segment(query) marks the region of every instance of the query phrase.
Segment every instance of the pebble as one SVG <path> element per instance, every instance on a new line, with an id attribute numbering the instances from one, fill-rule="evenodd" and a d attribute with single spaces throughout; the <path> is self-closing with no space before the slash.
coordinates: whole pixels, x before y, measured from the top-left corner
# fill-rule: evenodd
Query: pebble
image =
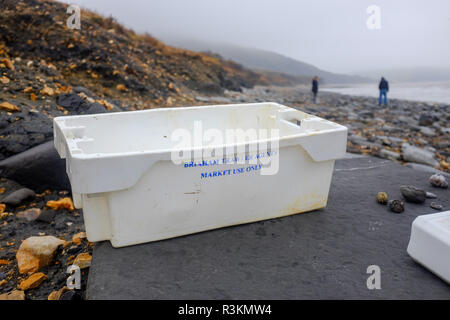
<path id="1" fill-rule="evenodd" d="M 24 219 L 30 222 L 35 220 L 39 217 L 41 213 L 41 209 L 37 208 L 31 208 L 17 213 L 16 216 L 17 217 L 23 219 Z"/>
<path id="2" fill-rule="evenodd" d="M 75 259 L 73 263 L 73 265 L 76 265 L 81 269 L 87 268 L 91 266 L 92 258 L 92 257 L 89 253 L 85 252 L 87 253 L 80 253 Z"/>
<path id="3" fill-rule="evenodd" d="M 56 214 L 57 213 L 53 210 L 49 209 L 43 209 L 41 213 L 37 219 L 37 221 L 45 222 L 50 224 L 50 223 L 54 221 Z"/>
<path id="4" fill-rule="evenodd" d="M 428 192 L 426 192 L 426 198 L 434 199 L 438 197 L 433 193 L 429 192 Z"/>
<path id="5" fill-rule="evenodd" d="M 442 210 L 443 208 L 443 206 L 442 205 L 435 202 L 431 202 L 430 207 L 436 210 Z"/>
<path id="6" fill-rule="evenodd" d="M 2 202 L 8 205 L 15 206 L 19 205 L 20 204 L 25 200 L 29 198 L 33 198 L 35 196 L 35 192 L 33 190 L 26 188 L 21 188 L 9 194 L 9 195 L 2 199 Z"/>
<path id="7" fill-rule="evenodd" d="M 383 192 L 378 192 L 377 196 L 376 198 L 378 203 L 385 205 L 388 203 L 388 197 L 387 193 Z"/>
<path id="8" fill-rule="evenodd" d="M 404 205 L 403 201 L 399 200 L 390 200 L 388 203 L 390 210 L 395 213 L 402 213 L 404 210 Z"/>
<path id="9" fill-rule="evenodd" d="M 428 180 L 431 185 L 435 187 L 444 188 L 448 188 L 448 182 L 445 177 L 441 174 L 433 174 Z"/>
<path id="10" fill-rule="evenodd" d="M 401 192 L 406 201 L 414 203 L 422 203 L 425 201 L 426 197 L 426 192 L 413 186 L 401 186 L 400 189 Z"/>

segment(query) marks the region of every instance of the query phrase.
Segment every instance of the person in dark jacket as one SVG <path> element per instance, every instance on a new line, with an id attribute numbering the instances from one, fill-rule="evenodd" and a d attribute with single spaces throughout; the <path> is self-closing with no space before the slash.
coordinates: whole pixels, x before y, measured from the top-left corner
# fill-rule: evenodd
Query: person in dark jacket
<path id="1" fill-rule="evenodd" d="M 319 77 L 315 76 L 312 81 L 312 85 L 313 99 L 314 104 L 316 104 L 316 100 L 317 96 L 319 83 L 318 82 L 318 78 Z"/>
<path id="2" fill-rule="evenodd" d="M 383 77 L 382 77 L 380 82 L 379 85 L 379 105 L 383 104 L 382 103 L 382 99 L 384 96 L 384 105 L 386 105 L 388 104 L 387 93 L 389 90 L 389 84 L 387 80 Z"/>

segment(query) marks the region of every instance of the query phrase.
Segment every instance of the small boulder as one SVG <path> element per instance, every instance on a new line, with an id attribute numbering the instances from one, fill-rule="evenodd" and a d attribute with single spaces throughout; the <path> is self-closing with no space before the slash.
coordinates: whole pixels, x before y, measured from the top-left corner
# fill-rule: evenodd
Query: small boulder
<path id="1" fill-rule="evenodd" d="M 48 265 L 52 260 L 57 248 L 66 242 L 53 236 L 34 236 L 28 238 L 22 242 L 16 255 L 17 260 L 19 269 L 19 273 L 23 274 L 37 271 L 41 268 Z"/>
<path id="2" fill-rule="evenodd" d="M 426 192 L 413 186 L 401 186 L 400 189 L 401 192 L 406 201 L 414 203 L 422 203 L 425 201 L 426 197 Z"/>
<path id="3" fill-rule="evenodd" d="M 40 193 L 47 189 L 58 190 L 66 190 L 70 189 L 70 183 L 67 176 L 65 160 L 61 159 L 55 148 L 53 140 L 52 140 L 0 161 L 0 176 L 17 182 L 23 186 L 30 188 Z"/>
<path id="4" fill-rule="evenodd" d="M 21 188 L 11 193 L 2 199 L 2 202 L 8 205 L 15 206 L 21 204 L 24 200 L 35 197 L 35 193 L 33 190 L 26 188 Z"/>

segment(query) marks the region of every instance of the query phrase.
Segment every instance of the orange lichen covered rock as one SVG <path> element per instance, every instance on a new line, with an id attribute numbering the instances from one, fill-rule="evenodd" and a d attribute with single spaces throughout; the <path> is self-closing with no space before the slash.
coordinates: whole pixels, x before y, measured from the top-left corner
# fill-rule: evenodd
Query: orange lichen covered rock
<path id="1" fill-rule="evenodd" d="M 18 290 L 14 290 L 14 291 L 0 295 L 0 300 L 25 300 L 25 295 L 23 291 Z"/>
<path id="2" fill-rule="evenodd" d="M 47 86 L 45 86 L 40 92 L 42 95 L 53 96 L 55 93 L 54 89 L 51 88 Z"/>
<path id="3" fill-rule="evenodd" d="M 68 291 L 70 291 L 71 290 L 67 287 L 64 287 L 59 290 L 55 291 L 54 291 L 48 296 L 48 300 L 59 300 L 62 295 L 63 294 Z"/>
<path id="4" fill-rule="evenodd" d="M 85 232 L 82 232 L 75 234 L 72 239 L 73 244 L 77 245 L 81 244 L 82 240 L 86 238 L 86 234 Z"/>
<path id="5" fill-rule="evenodd" d="M 3 110 L 11 112 L 19 112 L 20 110 L 17 106 L 12 104 L 8 102 L 2 102 L 0 105 L 0 110 Z"/>
<path id="6" fill-rule="evenodd" d="M 64 198 L 62 198 L 58 200 L 51 200 L 47 202 L 46 206 L 54 210 L 66 209 L 70 211 L 73 211 L 74 209 L 74 205 L 72 199 L 68 197 Z"/>
<path id="7" fill-rule="evenodd" d="M 44 273 L 40 272 L 39 273 L 35 273 L 26 279 L 20 282 L 19 287 L 18 285 L 19 289 L 20 289 L 24 291 L 38 287 L 42 282 L 48 278 Z"/>
<path id="8" fill-rule="evenodd" d="M 5 64 L 5 66 L 9 69 L 13 71 L 15 70 L 15 68 L 12 62 L 7 58 L 2 58 L 4 59 L 0 59 L 0 62 L 4 64 Z"/>
<path id="9" fill-rule="evenodd" d="M 16 255 L 17 261 L 18 263 L 19 273 L 23 274 L 37 271 L 41 268 L 47 265 L 51 262 L 56 251 L 59 246 L 64 244 L 66 242 L 53 236 L 34 236 L 28 238 L 22 242 Z"/>

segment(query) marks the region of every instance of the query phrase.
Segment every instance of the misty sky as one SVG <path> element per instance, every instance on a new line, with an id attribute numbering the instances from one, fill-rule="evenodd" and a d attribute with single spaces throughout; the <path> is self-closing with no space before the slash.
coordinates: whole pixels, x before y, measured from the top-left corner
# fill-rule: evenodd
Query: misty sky
<path id="1" fill-rule="evenodd" d="M 450 68 L 450 0 L 318 0 L 310 1 L 296 0 L 119 0 L 75 0 L 62 2 L 77 4 L 85 8 L 92 9 L 101 14 L 114 17 L 120 22 L 138 32 L 146 31 L 160 39 L 185 37 L 191 39 L 229 43 L 274 51 L 314 65 L 323 69 L 336 72 L 355 72 L 368 70 L 425 66 Z M 366 12 L 367 7 L 374 4 L 381 8 L 381 30 L 369 30 L 365 24 L 369 16 Z"/>

